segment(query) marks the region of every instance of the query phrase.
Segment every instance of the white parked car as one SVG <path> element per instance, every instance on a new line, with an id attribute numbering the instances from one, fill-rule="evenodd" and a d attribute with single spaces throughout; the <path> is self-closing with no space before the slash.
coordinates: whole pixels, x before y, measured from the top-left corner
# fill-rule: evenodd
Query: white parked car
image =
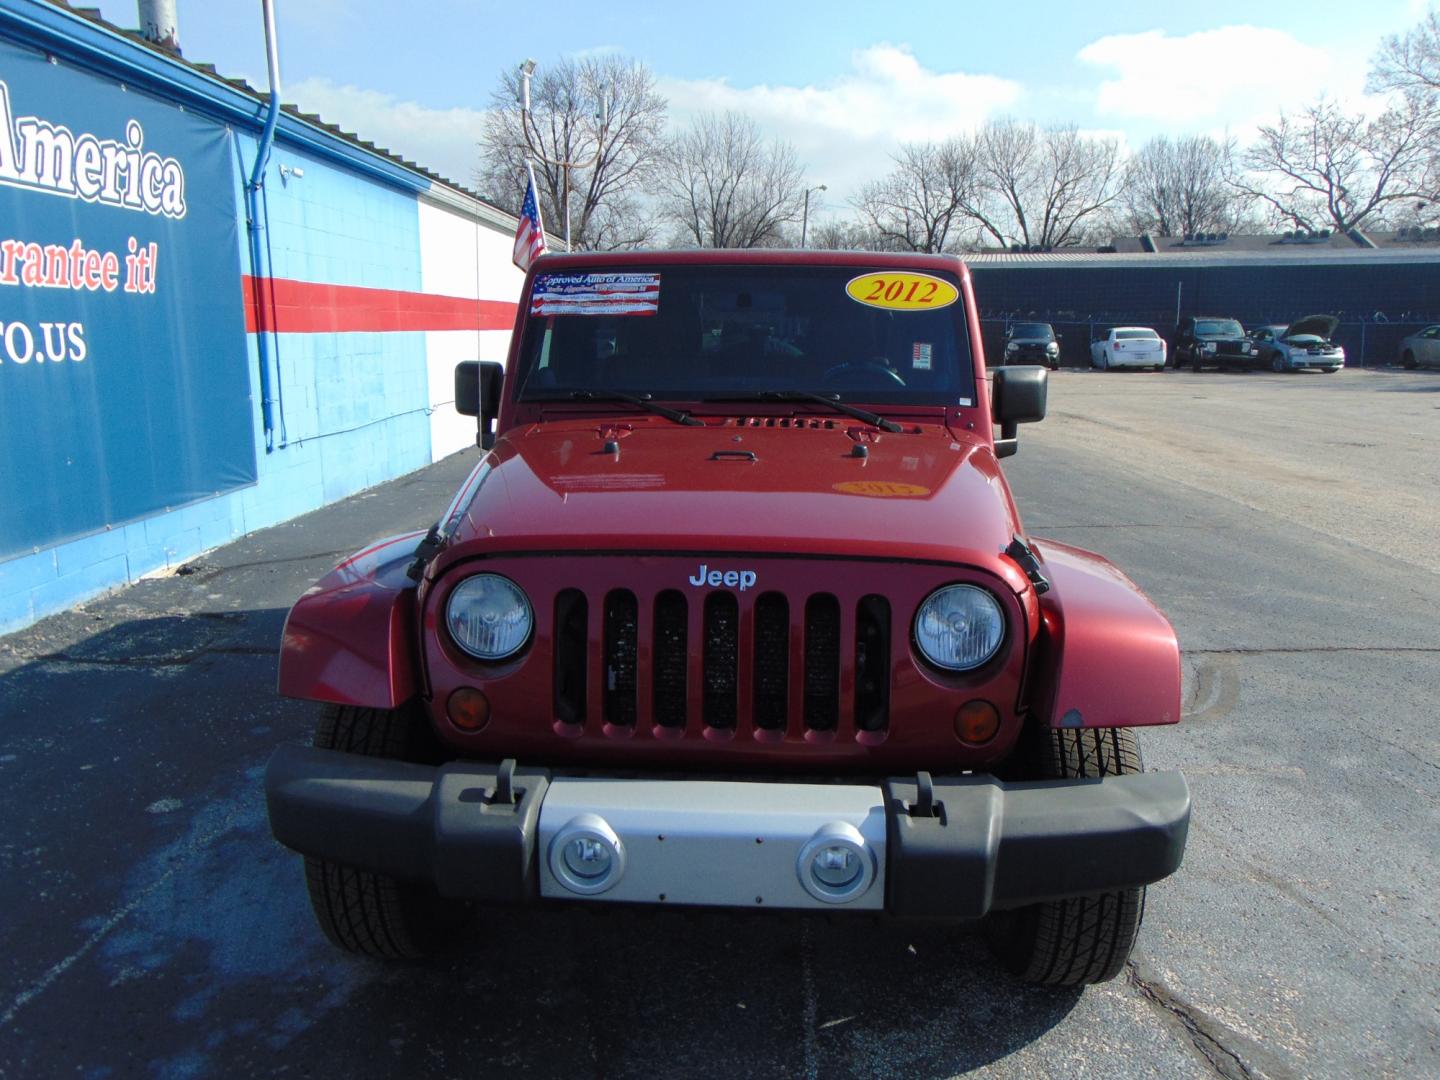
<path id="1" fill-rule="evenodd" d="M 1139 327 L 1116 327 L 1103 337 L 1091 343 L 1091 365 L 1102 370 L 1124 367 L 1138 367 L 1159 370 L 1166 364 L 1166 344 L 1154 329 Z"/>
<path id="2" fill-rule="evenodd" d="M 1440 325 L 1432 325 L 1402 340 L 1399 349 L 1399 355 L 1401 366 L 1407 369 L 1414 369 L 1418 367 L 1440 367 Z"/>

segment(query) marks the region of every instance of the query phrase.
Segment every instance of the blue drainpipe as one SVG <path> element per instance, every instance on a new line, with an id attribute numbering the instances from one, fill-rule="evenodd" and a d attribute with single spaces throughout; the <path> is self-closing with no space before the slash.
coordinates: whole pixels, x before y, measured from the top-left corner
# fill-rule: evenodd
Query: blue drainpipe
<path id="1" fill-rule="evenodd" d="M 256 303 L 257 323 L 264 309 L 264 294 L 262 284 L 262 254 L 260 212 L 260 195 L 280 110 L 280 86 L 273 0 L 262 0 L 265 34 L 269 88 L 269 104 L 251 175 L 245 189 L 251 270 L 256 284 Z M 273 451 L 270 335 L 263 325 L 257 325 L 257 340 L 263 427 L 267 454 Z"/>

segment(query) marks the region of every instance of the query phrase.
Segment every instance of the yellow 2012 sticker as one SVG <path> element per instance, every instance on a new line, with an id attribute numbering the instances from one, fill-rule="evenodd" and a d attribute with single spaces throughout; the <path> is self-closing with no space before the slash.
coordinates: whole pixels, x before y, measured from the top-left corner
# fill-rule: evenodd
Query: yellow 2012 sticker
<path id="1" fill-rule="evenodd" d="M 946 307 L 956 302 L 960 296 L 957 287 L 944 279 L 925 274 L 898 271 L 871 273 L 855 277 L 846 284 L 846 292 L 855 301 L 873 307 L 902 311 L 921 311 Z"/>
<path id="2" fill-rule="evenodd" d="M 847 481 L 832 485 L 834 490 L 841 493 L 877 497 L 914 497 L 930 495 L 930 489 L 919 485 L 886 481 Z"/>

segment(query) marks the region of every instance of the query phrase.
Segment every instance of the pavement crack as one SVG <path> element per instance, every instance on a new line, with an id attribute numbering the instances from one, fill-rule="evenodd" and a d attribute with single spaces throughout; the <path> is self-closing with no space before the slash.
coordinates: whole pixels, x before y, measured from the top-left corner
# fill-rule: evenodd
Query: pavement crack
<path id="1" fill-rule="evenodd" d="M 87 937 L 71 952 L 55 963 L 13 998 L 0 1015 L 0 1030 L 9 1026 L 21 1010 L 47 990 L 77 962 L 88 954 L 160 889 L 169 887 L 172 878 L 189 867 L 191 860 L 216 840 L 233 829 L 237 818 L 245 809 L 242 805 L 228 813 L 216 827 L 186 841 L 166 869 L 123 904 L 111 911 Z"/>
<path id="2" fill-rule="evenodd" d="M 162 667 L 185 667 L 204 657 L 210 655 L 277 655 L 280 648 L 271 646 L 218 646 L 202 649 L 190 654 L 166 656 L 95 657 L 75 656 L 64 652 L 40 654 L 32 658 L 32 662 L 138 669 Z"/>
<path id="3" fill-rule="evenodd" d="M 1207 1062 L 1216 1074 L 1229 1080 L 1253 1080 L 1257 1075 L 1235 1051 L 1226 1046 L 1221 1037 L 1230 1034 L 1223 1026 L 1178 996 L 1160 979 L 1147 970 L 1143 972 L 1138 963 L 1131 959 L 1126 966 L 1127 980 L 1148 1002 L 1172 1018 L 1184 1028 L 1196 1050 Z"/>
<path id="4" fill-rule="evenodd" d="M 1275 647 L 1242 647 L 1183 650 L 1186 656 L 1227 655 L 1305 654 L 1316 653 L 1371 653 L 1394 654 L 1440 654 L 1440 646 L 1279 646 Z"/>
<path id="5" fill-rule="evenodd" d="M 174 571 L 174 576 L 187 577 L 194 577 L 197 583 L 209 582 L 221 576 L 235 571 L 324 559 L 331 560 L 339 558 L 349 553 L 343 550 L 336 550 L 285 557 L 269 558 L 246 562 L 223 565 L 219 566 L 207 563 L 201 557 L 183 564 Z"/>
<path id="6" fill-rule="evenodd" d="M 1086 523 L 1032 524 L 1029 531 L 1033 532 L 1062 529 L 1176 529 L 1214 531 L 1232 531 L 1237 526 L 1225 525 L 1217 525 L 1212 523 L 1184 524 L 1172 522 L 1164 522 L 1150 523 L 1137 522 L 1133 523 Z"/>

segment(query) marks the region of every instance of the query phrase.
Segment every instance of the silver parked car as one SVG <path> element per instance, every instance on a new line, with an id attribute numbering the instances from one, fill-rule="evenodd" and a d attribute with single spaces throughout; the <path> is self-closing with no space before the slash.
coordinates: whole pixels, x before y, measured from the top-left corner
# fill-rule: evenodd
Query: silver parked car
<path id="1" fill-rule="evenodd" d="M 1288 325 L 1261 326 L 1248 335 L 1255 344 L 1257 363 L 1269 365 L 1276 373 L 1291 372 L 1305 368 L 1315 368 L 1327 372 L 1333 372 L 1344 366 L 1344 349 L 1330 340 L 1339 323 L 1338 317 L 1324 315 L 1315 315 L 1300 319 Z"/>
<path id="2" fill-rule="evenodd" d="M 1400 365 L 1407 369 L 1432 366 L 1440 367 L 1440 325 L 1432 325 L 1401 340 L 1398 351 Z"/>

